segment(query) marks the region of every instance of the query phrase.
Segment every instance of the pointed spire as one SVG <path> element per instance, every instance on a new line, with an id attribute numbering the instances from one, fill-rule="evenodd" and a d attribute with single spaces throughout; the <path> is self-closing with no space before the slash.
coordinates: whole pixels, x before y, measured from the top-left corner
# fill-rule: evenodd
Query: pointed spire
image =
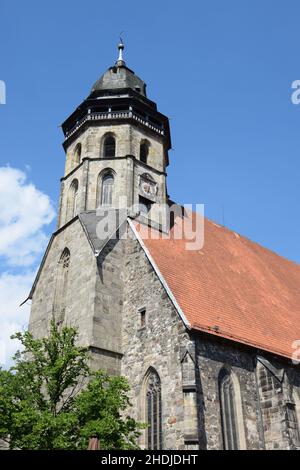
<path id="1" fill-rule="evenodd" d="M 123 59 L 123 55 L 124 45 L 121 35 L 120 38 L 120 43 L 118 45 L 119 52 L 119 56 L 117 61 L 116 64 L 118 66 L 124 66 L 126 65 L 124 60 Z"/>

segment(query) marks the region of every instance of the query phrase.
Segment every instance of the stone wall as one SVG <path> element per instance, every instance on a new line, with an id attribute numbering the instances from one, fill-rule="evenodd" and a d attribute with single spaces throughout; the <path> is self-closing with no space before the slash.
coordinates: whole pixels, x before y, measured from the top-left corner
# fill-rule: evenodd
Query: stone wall
<path id="1" fill-rule="evenodd" d="M 148 159 L 149 165 L 159 171 L 164 172 L 165 168 L 164 161 L 165 161 L 164 154 L 165 152 L 163 138 L 162 136 L 156 135 L 146 129 L 141 130 L 138 126 L 131 124 L 123 124 L 99 125 L 87 128 L 70 144 L 66 151 L 66 158 L 65 177 L 76 167 L 76 163 L 74 157 L 76 146 L 80 143 L 82 147 L 81 156 L 81 161 L 85 158 L 103 158 L 103 139 L 107 133 L 111 133 L 115 136 L 116 142 L 116 156 L 132 155 L 139 160 L 139 149 L 141 141 L 145 139 L 150 143 L 149 155 Z"/>
<path id="2" fill-rule="evenodd" d="M 76 214 L 86 210 L 94 210 L 99 206 L 100 200 L 102 178 L 104 171 L 111 170 L 114 176 L 113 205 L 129 208 L 134 204 L 139 205 L 139 187 L 140 175 L 147 173 L 155 181 L 157 188 L 156 203 L 151 206 L 151 218 L 157 222 L 165 225 L 165 217 L 161 213 L 159 204 L 166 204 L 167 196 L 165 168 L 165 155 L 164 142 L 162 136 L 156 136 L 146 130 L 141 131 L 138 127 L 128 124 L 118 125 L 91 127 L 85 130 L 70 146 L 67 150 L 66 161 L 66 172 L 61 184 L 60 209 L 58 227 L 63 226 L 67 221 L 67 201 L 70 188 L 74 180 L 78 180 L 78 190 Z M 116 141 L 116 158 L 104 158 L 102 150 L 104 137 L 109 132 L 114 134 Z M 145 138 L 150 144 L 147 166 L 139 160 L 139 145 Z M 74 153 L 79 142 L 82 146 L 80 165 L 74 163 Z"/>
<path id="3" fill-rule="evenodd" d="M 97 275 L 95 288 L 96 292 L 92 331 L 93 361 L 93 367 L 96 369 L 105 369 L 109 374 L 114 375 L 121 373 L 122 346 L 121 329 L 122 323 L 122 312 L 124 291 L 123 282 L 123 273 L 125 241 L 112 239 L 104 248 L 97 259 Z"/>
<path id="4" fill-rule="evenodd" d="M 199 333 L 195 336 L 199 377 L 198 391 L 199 395 L 199 416 L 200 436 L 204 437 L 205 441 L 200 442 L 200 447 L 211 449 L 224 449 L 222 430 L 220 401 L 218 380 L 221 369 L 225 367 L 233 373 L 238 384 L 241 406 L 237 416 L 239 432 L 244 435 L 240 443 L 240 448 L 255 449 L 288 449 L 299 448 L 300 400 L 300 381 L 299 372 L 286 361 L 282 361 L 280 367 L 273 355 L 266 355 L 265 361 L 275 364 L 273 374 L 257 360 L 257 351 L 232 342 L 204 334 Z M 236 407 L 240 406 L 236 395 Z"/>
<path id="5" fill-rule="evenodd" d="M 253 349 L 213 336 L 202 333 L 189 333 L 185 328 L 165 290 L 138 242 L 130 236 L 125 245 L 123 281 L 124 285 L 122 322 L 122 350 L 124 354 L 121 365 L 121 373 L 128 378 L 131 388 L 132 411 L 136 419 L 145 421 L 145 391 L 143 385 L 147 370 L 152 366 L 158 373 L 162 381 L 163 443 L 165 449 L 205 449 L 219 450 L 224 448 L 223 441 L 219 387 L 219 374 L 223 367 L 231 371 L 235 381 L 236 415 L 239 433 L 239 449 L 288 449 L 297 447 L 296 429 L 300 424 L 299 374 L 284 362 L 286 399 L 279 397 L 276 388 L 270 391 L 272 407 L 276 417 L 271 421 L 264 410 L 271 404 L 265 403 L 261 393 L 265 384 L 260 382 L 257 361 L 257 351 Z M 295 414 L 288 414 L 285 403 L 290 400 L 295 406 Z M 146 310 L 146 325 L 141 327 L 141 313 Z M 139 443 L 146 446 L 146 432 Z"/>
<path id="6" fill-rule="evenodd" d="M 224 342 L 216 338 L 205 335 L 199 334 L 195 336 L 196 346 L 197 365 L 199 372 L 199 378 L 198 389 L 200 406 L 199 411 L 199 424 L 202 429 L 200 433 L 204 440 L 201 444 L 203 448 L 212 449 L 222 449 L 223 445 L 219 390 L 219 373 L 224 366 L 232 371 L 237 379 L 239 384 L 241 397 L 242 419 L 239 416 L 239 423 L 241 438 L 240 446 L 249 449 L 260 449 L 263 445 L 260 435 L 259 428 L 261 420 L 258 399 L 258 392 L 256 384 L 254 360 L 255 356 L 244 348 L 240 348 L 229 342 Z"/>
<path id="7" fill-rule="evenodd" d="M 87 345 L 91 336 L 92 328 L 92 323 L 91 321 L 94 309 L 95 289 L 97 266 L 95 257 L 86 236 L 78 219 L 74 219 L 70 224 L 56 234 L 45 258 L 44 263 L 37 281 L 32 300 L 29 328 L 38 337 L 46 335 L 49 331 L 49 327 L 53 314 L 53 307 L 58 263 L 64 249 L 68 248 L 70 252 L 70 262 L 68 274 L 68 285 L 66 293 L 66 303 L 65 320 L 66 324 L 79 327 L 80 331 L 80 342 Z"/>
<path id="8" fill-rule="evenodd" d="M 257 377 L 262 413 L 265 445 L 266 449 L 270 450 L 285 449 L 283 450 L 299 448 L 300 446 L 299 425 L 300 421 L 299 396 L 299 375 L 296 370 L 282 362 L 281 363 L 268 355 L 268 359 L 265 358 L 257 362 Z"/>
<path id="9" fill-rule="evenodd" d="M 56 234 L 48 252 L 33 295 L 29 330 L 39 337 L 47 334 L 52 316 L 57 264 L 65 247 L 71 251 L 65 317 L 65 323 L 79 328 L 80 344 L 89 347 L 92 353 L 92 361 L 94 369 L 104 369 L 111 374 L 121 374 L 128 378 L 130 386 L 131 412 L 138 421 L 146 421 L 145 378 L 150 367 L 155 369 L 161 379 L 163 442 L 163 449 L 223 449 L 223 441 L 219 384 L 220 370 L 229 370 L 234 380 L 239 441 L 239 449 L 291 449 L 300 447 L 299 429 L 300 417 L 300 373 L 285 361 L 277 362 L 270 354 L 266 360 L 267 368 L 257 357 L 257 350 L 204 333 L 192 333 L 187 330 L 142 248 L 128 226 L 128 239 L 109 240 L 97 259 L 78 218 L 74 220 Z M 146 447 L 147 435 L 145 430 L 140 442 L 141 447 Z"/>
<path id="10" fill-rule="evenodd" d="M 139 244 L 135 239 L 128 239 L 126 245 L 124 280 L 124 297 L 122 337 L 123 357 L 121 369 L 122 374 L 128 378 L 131 387 L 130 398 L 133 406 L 132 411 L 135 418 L 141 421 L 145 422 L 145 391 L 143 387 L 144 378 L 150 367 L 154 368 L 159 375 L 161 381 L 163 436 L 163 449 L 184 449 L 184 399 L 182 387 L 181 350 L 186 348 L 190 341 L 187 333 L 180 318 Z M 146 323 L 144 328 L 141 324 L 141 312 L 144 308 L 146 312 Z M 146 432 L 145 431 L 140 443 L 144 448 L 146 442 Z"/>
<path id="11" fill-rule="evenodd" d="M 122 258 L 118 246 L 112 254 L 107 247 L 97 261 L 97 260 L 79 220 L 75 219 L 56 234 L 50 247 L 36 285 L 32 300 L 29 329 L 37 337 L 46 336 L 49 332 L 50 322 L 53 317 L 54 298 L 58 263 L 63 250 L 67 247 L 70 252 L 70 260 L 65 303 L 66 307 L 64 324 L 77 327 L 79 331 L 79 344 L 91 348 L 94 367 L 98 369 L 105 369 L 112 374 L 119 374 L 121 354 L 120 350 L 121 320 L 120 316 L 122 289 L 118 283 L 119 263 Z"/>

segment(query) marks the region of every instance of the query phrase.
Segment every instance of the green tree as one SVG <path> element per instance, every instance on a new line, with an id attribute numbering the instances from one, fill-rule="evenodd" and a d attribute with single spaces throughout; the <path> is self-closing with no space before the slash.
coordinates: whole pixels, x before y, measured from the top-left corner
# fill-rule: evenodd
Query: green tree
<path id="1" fill-rule="evenodd" d="M 136 442 L 143 426 L 125 413 L 131 405 L 128 398 L 129 385 L 124 377 L 111 377 L 102 371 L 92 372 L 88 364 L 89 359 L 87 350 L 76 345 L 77 329 L 66 327 L 60 328 L 52 321 L 49 338 L 36 339 L 28 332 L 15 334 L 13 338 L 19 339 L 23 346 L 23 350 L 15 355 L 15 365 L 8 371 L 0 370 L 0 438 L 9 442 L 10 448 L 43 450 L 60 449 L 87 449 L 89 437 L 98 435 L 102 449 L 138 449 Z"/>

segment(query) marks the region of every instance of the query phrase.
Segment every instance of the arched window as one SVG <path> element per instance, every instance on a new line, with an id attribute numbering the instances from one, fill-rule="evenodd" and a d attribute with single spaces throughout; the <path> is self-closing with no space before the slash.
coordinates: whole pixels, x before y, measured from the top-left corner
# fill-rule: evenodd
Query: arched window
<path id="1" fill-rule="evenodd" d="M 146 164 L 147 164 L 149 149 L 149 143 L 147 141 L 143 141 L 140 145 L 140 161 Z"/>
<path id="2" fill-rule="evenodd" d="M 68 191 L 67 201 L 66 218 L 66 222 L 67 222 L 73 218 L 76 214 L 77 210 L 78 188 L 78 180 L 74 179 L 71 184 Z"/>
<path id="3" fill-rule="evenodd" d="M 75 148 L 74 153 L 74 166 L 76 166 L 80 163 L 81 157 L 82 147 L 81 143 L 78 143 Z"/>
<path id="4" fill-rule="evenodd" d="M 70 252 L 68 248 L 65 248 L 63 251 L 58 263 L 56 274 L 55 290 L 54 301 L 54 316 L 56 323 L 61 324 L 64 320 L 65 314 L 66 300 L 67 288 L 69 267 L 70 261 Z"/>
<path id="5" fill-rule="evenodd" d="M 194 385 L 195 383 L 195 364 L 191 356 L 187 351 L 181 363 L 182 365 L 182 377 L 183 385 L 185 386 Z"/>
<path id="6" fill-rule="evenodd" d="M 224 450 L 236 450 L 241 448 L 240 439 L 245 436 L 239 436 L 238 413 L 237 406 L 240 405 L 238 402 L 239 397 L 236 396 L 236 391 L 232 373 L 225 368 L 220 370 L 219 379 L 219 390 L 221 414 L 221 418 L 223 441 Z"/>
<path id="7" fill-rule="evenodd" d="M 101 195 L 99 203 L 102 205 L 108 205 L 108 206 L 112 205 L 113 201 L 114 176 L 110 171 L 99 178 L 100 179 L 101 189 Z"/>
<path id="8" fill-rule="evenodd" d="M 111 135 L 109 135 L 105 138 L 104 143 L 104 150 L 103 152 L 104 158 L 110 158 L 115 157 L 115 148 L 116 150 L 115 138 Z"/>
<path id="9" fill-rule="evenodd" d="M 161 389 L 161 384 L 160 379 L 157 373 L 154 369 L 150 369 L 147 375 L 146 380 L 146 408 L 145 413 L 146 421 L 148 425 L 146 432 L 147 438 L 146 436 L 147 449 L 152 450 L 162 449 L 162 422 Z"/>

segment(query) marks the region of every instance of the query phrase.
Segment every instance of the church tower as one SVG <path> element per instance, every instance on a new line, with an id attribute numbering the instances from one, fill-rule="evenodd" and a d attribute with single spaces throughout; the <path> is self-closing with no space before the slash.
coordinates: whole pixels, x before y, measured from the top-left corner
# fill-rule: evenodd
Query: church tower
<path id="1" fill-rule="evenodd" d="M 101 214 L 119 215 L 121 208 L 126 221 L 127 217 L 143 222 L 161 231 L 166 228 L 168 198 L 166 180 L 166 169 L 168 165 L 168 151 L 171 145 L 168 118 L 159 112 L 155 103 L 146 96 L 146 85 L 126 64 L 123 58 L 124 44 L 120 42 L 118 60 L 94 84 L 88 96 L 62 124 L 65 139 L 63 145 L 66 155 L 65 173 L 61 180 L 61 188 L 57 229 L 51 238 L 29 296 L 32 301 L 29 328 L 35 336 L 43 337 L 48 334 L 51 318 L 60 324 L 72 325 L 78 328 L 80 342 L 90 349 L 96 368 L 106 369 L 110 374 L 118 374 L 121 370 L 122 344 L 122 313 L 126 295 L 124 291 L 126 244 L 101 237 L 97 230 Z"/>
<path id="2" fill-rule="evenodd" d="M 58 228 L 62 227 L 78 214 L 102 207 L 121 208 L 140 215 L 141 219 L 148 218 L 154 226 L 164 226 L 166 222 L 164 213 L 167 200 L 166 171 L 168 164 L 168 152 L 171 144 L 168 118 L 159 112 L 155 103 L 147 98 L 146 85 L 132 70 L 127 67 L 123 57 L 124 46 L 122 41 L 119 45 L 119 57 L 115 64 L 106 71 L 94 84 L 89 95 L 65 121 L 62 125 L 65 138 L 63 145 L 66 153 L 65 175 L 62 179 Z"/>
<path id="3" fill-rule="evenodd" d="M 35 337 L 46 337 L 53 319 L 57 324 L 77 327 L 79 344 L 89 349 L 92 367 L 112 375 L 122 375 L 128 379 L 131 417 L 148 424 L 139 439 L 140 448 L 189 450 L 198 449 L 300 449 L 300 378 L 296 368 L 291 365 L 293 340 L 300 335 L 297 327 L 300 308 L 299 284 L 300 270 L 298 266 L 220 225 L 205 219 L 205 243 L 203 247 L 190 249 L 190 233 L 177 230 L 191 217 L 181 206 L 172 216 L 172 226 L 168 228 L 168 200 L 166 178 L 170 137 L 168 118 L 158 111 L 155 103 L 146 97 L 146 84 L 127 67 L 123 58 L 123 42 L 119 46 L 119 59 L 95 83 L 89 95 L 62 125 L 66 158 L 65 174 L 62 178 L 58 225 L 50 240 L 28 298 L 32 300 L 29 329 Z M 120 222 L 100 237 L 98 229 L 104 213 L 115 216 Z M 193 213 L 192 219 L 198 227 L 199 214 Z"/>

